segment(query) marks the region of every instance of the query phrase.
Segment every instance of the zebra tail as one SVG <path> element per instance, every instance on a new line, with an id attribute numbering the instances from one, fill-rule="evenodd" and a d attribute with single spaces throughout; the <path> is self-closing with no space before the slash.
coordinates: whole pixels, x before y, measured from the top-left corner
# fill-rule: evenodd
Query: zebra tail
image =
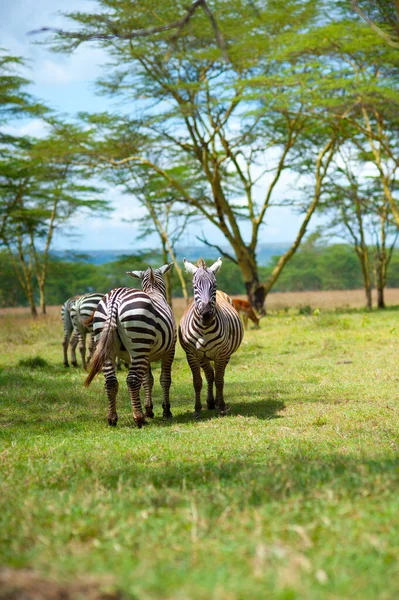
<path id="1" fill-rule="evenodd" d="M 105 326 L 104 330 L 102 332 L 90 365 L 90 371 L 84 383 L 84 387 L 88 387 L 97 374 L 101 372 L 106 361 L 112 358 L 113 355 L 117 337 L 117 327 L 111 323 L 110 319 Z"/>
<path id="2" fill-rule="evenodd" d="M 84 320 L 83 319 L 83 324 L 84 324 L 86 328 L 90 329 L 91 326 L 92 328 L 94 318 L 95 310 L 93 310 L 93 311 L 88 319 Z"/>

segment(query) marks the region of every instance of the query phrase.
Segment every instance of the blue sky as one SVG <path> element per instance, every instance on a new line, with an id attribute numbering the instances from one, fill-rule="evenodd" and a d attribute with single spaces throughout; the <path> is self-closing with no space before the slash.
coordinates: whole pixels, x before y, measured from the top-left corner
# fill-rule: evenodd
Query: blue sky
<path id="1" fill-rule="evenodd" d="M 45 36 L 29 36 L 27 32 L 44 26 L 65 27 L 67 22 L 59 13 L 66 11 L 93 9 L 94 3 L 88 0 L 0 0 L 0 27 L 1 45 L 12 53 L 28 59 L 30 67 L 26 76 L 34 82 L 31 88 L 32 93 L 58 112 L 72 115 L 79 111 L 102 111 L 113 107 L 109 100 L 95 93 L 95 80 L 101 73 L 102 67 L 107 61 L 106 54 L 94 47 L 85 46 L 70 56 L 56 54 L 37 42 Z M 137 226 L 123 221 L 141 213 L 136 199 L 124 196 L 117 190 L 108 190 L 107 197 L 111 200 L 114 211 L 108 219 L 90 218 L 82 215 L 75 217 L 71 223 L 70 231 L 73 235 L 73 241 L 68 236 L 57 236 L 54 248 L 63 249 L 72 246 L 76 249 L 136 249 L 142 247 L 158 247 L 158 240 L 155 235 L 143 241 L 137 240 L 138 234 Z M 302 218 L 289 209 L 276 207 L 269 210 L 260 239 L 260 243 L 290 242 L 294 239 Z M 216 229 L 205 222 L 187 230 L 181 241 L 185 245 L 199 245 L 195 237 L 199 229 L 203 230 L 207 238 L 219 244 L 224 244 L 224 236 Z M 43 135 L 43 124 L 39 119 L 28 123 L 14 123 L 9 126 L 34 135 Z M 287 175 L 280 186 L 281 197 L 288 193 L 294 183 Z M 321 221 L 314 219 L 309 232 Z"/>

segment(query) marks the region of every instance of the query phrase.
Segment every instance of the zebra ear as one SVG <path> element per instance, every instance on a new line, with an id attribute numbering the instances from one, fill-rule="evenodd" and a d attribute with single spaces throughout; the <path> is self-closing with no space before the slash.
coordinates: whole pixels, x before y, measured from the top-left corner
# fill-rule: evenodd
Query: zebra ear
<path id="1" fill-rule="evenodd" d="M 126 272 L 126 274 L 131 276 L 133 278 L 137 278 L 142 279 L 144 272 L 142 271 L 129 271 L 131 272 Z"/>
<path id="2" fill-rule="evenodd" d="M 174 265 L 173 262 L 172 263 L 166 264 L 159 268 L 159 270 L 161 273 L 163 275 L 171 269 L 172 269 Z"/>
<path id="3" fill-rule="evenodd" d="M 213 272 L 215 274 L 217 274 L 220 269 L 222 265 L 222 260 L 220 256 L 215 263 L 211 266 L 210 265 L 209 270 Z"/>
<path id="4" fill-rule="evenodd" d="M 190 274 L 194 275 L 198 268 L 199 267 L 197 267 L 188 261 L 184 258 L 184 265 L 186 272 L 190 273 Z"/>

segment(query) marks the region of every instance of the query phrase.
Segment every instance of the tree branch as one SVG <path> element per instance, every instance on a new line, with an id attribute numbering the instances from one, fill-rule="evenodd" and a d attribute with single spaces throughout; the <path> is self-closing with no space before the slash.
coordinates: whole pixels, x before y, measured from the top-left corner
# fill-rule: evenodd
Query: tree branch
<path id="1" fill-rule="evenodd" d="M 235 264 L 237 265 L 239 264 L 237 260 L 232 256 L 225 251 L 219 246 L 215 244 L 213 244 L 207 241 L 202 232 L 202 237 L 196 236 L 196 240 L 197 239 L 209 247 L 212 247 L 218 250 L 219 254 L 223 256 L 231 261 Z"/>

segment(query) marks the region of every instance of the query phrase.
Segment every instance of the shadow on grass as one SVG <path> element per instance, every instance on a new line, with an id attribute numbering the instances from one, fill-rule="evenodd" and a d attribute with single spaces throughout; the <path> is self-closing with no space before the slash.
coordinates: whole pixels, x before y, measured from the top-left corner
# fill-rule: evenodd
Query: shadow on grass
<path id="1" fill-rule="evenodd" d="M 62 365 L 49 365 L 32 369 L 15 367 L 0 370 L 0 385 L 2 386 L 0 423 L 8 430 L 23 426 L 25 431 L 31 424 L 35 430 L 45 430 L 49 432 L 86 430 L 92 424 L 106 425 L 107 400 L 101 379 L 88 390 L 83 387 L 85 372 L 74 370 L 80 377 L 69 377 L 68 372 Z M 303 388 L 298 390 L 298 382 L 269 381 L 267 384 L 257 379 L 253 382 L 225 382 L 225 401 L 229 408 L 228 417 L 251 417 L 261 420 L 281 419 L 286 403 L 304 402 L 311 403 L 315 402 L 326 403 L 326 399 L 320 398 L 318 388 L 311 390 Z M 153 399 L 155 418 L 152 424 L 156 427 L 167 427 L 171 424 L 187 424 L 196 422 L 193 416 L 194 408 L 194 390 L 189 378 L 185 381 L 172 385 L 171 394 L 171 408 L 174 415 L 172 422 L 162 419 L 162 393 L 158 380 L 154 388 Z M 117 410 L 120 416 L 118 427 L 134 427 L 125 380 L 125 373 L 121 373 L 119 377 L 120 386 L 117 401 Z M 205 381 L 202 391 L 202 421 L 220 418 L 218 411 L 211 411 L 206 409 L 206 386 Z M 157 381 L 160 369 L 154 369 Z M 144 397 L 141 393 L 142 405 L 144 410 Z"/>
<path id="2" fill-rule="evenodd" d="M 284 402 L 272 400 L 264 400 L 260 401 L 237 403 L 232 405 L 228 405 L 227 417 L 252 417 L 264 420 L 279 419 L 283 417 L 277 413 L 285 409 Z M 183 413 L 174 414 L 173 403 L 171 407 L 173 415 L 173 419 L 164 419 L 162 416 L 162 410 L 159 404 L 154 402 L 155 419 L 147 419 L 148 422 L 153 424 L 158 427 L 172 427 L 177 424 L 187 424 L 208 421 L 220 418 L 225 418 L 220 415 L 218 409 L 212 410 L 208 410 L 205 403 L 202 409 L 200 418 L 194 418 L 194 408 Z M 125 421 L 120 420 L 117 427 L 124 428 L 135 427 L 133 420 Z"/>
<path id="3" fill-rule="evenodd" d="M 163 460 L 161 451 L 158 464 L 153 462 L 140 465 L 135 462 L 121 464 L 120 461 L 105 465 L 101 472 L 95 474 L 107 489 L 116 489 L 122 480 L 127 487 L 149 490 L 142 499 L 144 509 L 152 505 L 165 507 L 187 501 L 185 495 L 168 494 L 171 489 L 181 491 L 183 483 L 189 494 L 206 495 L 205 510 L 226 510 L 226 501 L 235 504 L 239 501 L 243 506 L 259 506 L 271 500 L 279 500 L 297 496 L 315 501 L 336 502 L 345 497 L 374 499 L 378 502 L 381 494 L 393 493 L 399 483 L 399 459 L 373 459 L 348 457 L 333 453 L 317 453 L 307 456 L 299 452 L 286 456 L 279 456 L 274 453 L 251 455 L 243 453 L 240 460 L 220 457 L 189 460 Z"/>
<path id="4" fill-rule="evenodd" d="M 8 432 L 17 428 L 38 430 L 56 434 L 57 432 L 87 430 L 88 425 L 106 425 L 107 399 L 102 385 L 93 385 L 89 391 L 83 388 L 84 373 L 81 378 L 57 377 L 65 372 L 62 366 L 48 366 L 26 370 L 16 367 L 0 370 L 0 384 L 4 390 L 1 396 L 0 424 Z M 276 393 L 272 390 L 264 391 L 260 385 L 243 384 L 237 385 L 227 382 L 225 386 L 225 399 L 229 408 L 228 415 L 232 417 L 243 416 L 266 420 L 282 417 L 278 413 L 284 409 L 284 402 L 276 397 Z M 187 424 L 196 422 L 193 416 L 194 406 L 194 394 L 192 384 L 189 382 L 172 387 L 171 405 L 174 416 L 172 421 L 162 420 L 162 394 L 159 384 L 155 386 L 153 398 L 155 417 L 153 425 L 157 427 L 167 427 L 171 424 Z M 120 418 L 118 427 L 134 427 L 126 385 L 123 375 L 117 400 L 117 408 Z M 201 416 L 201 421 L 220 418 L 218 410 L 206 410 L 206 392 L 203 388 L 203 410 Z M 289 391 L 288 386 L 284 395 L 288 398 Z M 143 410 L 144 399 L 141 393 Z"/>

